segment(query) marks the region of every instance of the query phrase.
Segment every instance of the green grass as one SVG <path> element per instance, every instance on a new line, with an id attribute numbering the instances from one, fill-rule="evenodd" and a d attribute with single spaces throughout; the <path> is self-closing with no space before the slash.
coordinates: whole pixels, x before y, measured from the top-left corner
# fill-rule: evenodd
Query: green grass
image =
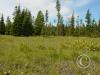
<path id="1" fill-rule="evenodd" d="M 23 37 L 5 36 L 0 36 L 0 75 L 8 75 L 6 74 L 10 72 L 10 75 L 100 75 L 100 38 L 78 37 L 59 37 L 54 36 L 44 37 L 40 36 L 34 37 Z M 76 61 L 77 57 L 82 54 L 85 54 L 89 56 L 91 59 L 91 65 L 86 69 L 82 69 L 77 66 Z M 94 67 L 95 65 L 95 69 Z"/>

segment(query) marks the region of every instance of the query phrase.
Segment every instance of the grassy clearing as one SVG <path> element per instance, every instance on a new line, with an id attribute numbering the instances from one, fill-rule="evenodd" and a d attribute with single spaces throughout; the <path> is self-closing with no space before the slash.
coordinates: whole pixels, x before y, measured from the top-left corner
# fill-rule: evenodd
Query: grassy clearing
<path id="1" fill-rule="evenodd" d="M 52 36 L 48 37 L 28 37 L 23 37 L 5 36 L 0 36 L 0 75 L 7 75 L 8 72 L 9 74 L 10 75 L 90 75 L 100 75 L 100 42 L 100 38 L 96 38 L 78 37 L 56 37 Z M 90 67 L 86 69 L 80 69 L 76 64 L 76 60 L 79 55 L 84 54 L 84 53 L 88 55 L 90 57 L 92 61 Z M 95 71 L 94 68 L 94 64 L 95 66 Z M 83 72 L 84 70 L 84 74 Z"/>

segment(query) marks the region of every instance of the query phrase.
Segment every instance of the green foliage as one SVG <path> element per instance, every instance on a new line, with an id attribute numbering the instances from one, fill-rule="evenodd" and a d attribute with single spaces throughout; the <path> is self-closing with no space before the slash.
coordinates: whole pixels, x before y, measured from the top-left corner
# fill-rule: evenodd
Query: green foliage
<path id="1" fill-rule="evenodd" d="M 74 33 L 75 19 L 74 14 L 74 12 L 71 17 L 71 22 L 70 23 L 71 27 L 70 25 L 71 31 L 71 35 L 75 34 Z"/>
<path id="2" fill-rule="evenodd" d="M 58 0 L 56 2 L 56 7 L 58 14 L 57 12 L 58 20 L 58 25 L 60 22 L 61 13 L 60 15 L 61 6 L 60 1 Z"/>
<path id="3" fill-rule="evenodd" d="M 24 36 L 28 36 L 33 34 L 33 29 L 32 22 L 31 13 L 30 12 L 26 10 L 26 15 L 24 17 L 22 25 L 22 35 Z"/>
<path id="4" fill-rule="evenodd" d="M 14 16 L 13 29 L 13 35 L 18 36 L 20 36 L 21 32 L 20 34 L 21 30 L 21 25 L 22 27 L 21 22 L 21 11 L 20 6 L 16 6 L 15 9 Z"/>
<path id="5" fill-rule="evenodd" d="M 92 17 L 90 10 L 87 10 L 85 18 L 85 21 L 80 19 L 78 15 L 76 19 L 73 11 L 71 18 L 70 16 L 70 19 L 69 17 L 67 22 L 65 26 L 65 20 L 64 20 L 62 15 L 60 13 L 61 7 L 60 0 L 57 0 L 56 3 L 57 15 L 58 19 L 57 20 L 57 24 L 55 19 L 54 22 L 55 23 L 49 22 L 49 14 L 48 10 L 46 10 L 45 15 L 45 17 L 42 11 L 39 11 L 36 18 L 34 17 L 32 18 L 31 12 L 26 8 L 21 10 L 20 6 L 16 6 L 15 8 L 14 15 L 13 19 L 9 20 L 11 19 L 8 17 L 6 22 L 6 26 L 5 23 L 3 22 L 5 22 L 3 18 L 3 14 L 0 21 L 0 34 L 5 35 L 3 34 L 18 36 L 30 36 L 34 35 L 34 36 L 38 35 L 49 36 L 66 36 L 64 35 L 69 36 L 81 36 L 96 37 L 100 37 L 100 20 L 98 21 L 93 18 Z"/>
<path id="6" fill-rule="evenodd" d="M 91 22 L 92 20 L 90 10 L 87 10 L 86 17 L 85 16 L 86 22 L 85 20 L 86 24 L 86 34 L 87 36 L 91 36 Z"/>
<path id="7" fill-rule="evenodd" d="M 40 35 L 41 33 L 44 34 L 44 16 L 42 12 L 43 11 L 39 11 L 37 17 L 35 21 L 35 35 Z"/>
<path id="8" fill-rule="evenodd" d="M 61 14 L 60 15 L 61 5 L 59 0 L 56 0 L 56 4 L 57 14 L 58 19 L 57 26 L 57 32 L 56 30 L 57 33 L 55 34 L 60 35 L 60 28 L 61 30 L 60 26 Z"/>
<path id="9" fill-rule="evenodd" d="M 49 34 L 48 33 L 47 27 L 48 23 L 48 17 L 49 19 L 48 14 L 48 10 L 46 10 L 45 17 L 45 35 Z"/>
<path id="10" fill-rule="evenodd" d="M 0 22 L 0 34 L 3 35 L 5 34 L 5 25 L 3 15 L 2 16 Z"/>
<path id="11" fill-rule="evenodd" d="M 17 8 L 16 6 L 14 17 L 13 30 L 13 35 L 18 36 L 27 36 L 32 35 L 33 31 L 32 20 L 30 11 L 26 10 L 28 9 L 23 9 L 23 10 L 22 12 L 19 5 Z"/>
<path id="12" fill-rule="evenodd" d="M 64 25 L 63 21 L 64 22 L 62 15 L 60 18 L 60 21 L 57 27 L 58 31 L 58 35 L 62 36 L 66 35 L 65 34 L 64 30 L 65 31 Z"/>

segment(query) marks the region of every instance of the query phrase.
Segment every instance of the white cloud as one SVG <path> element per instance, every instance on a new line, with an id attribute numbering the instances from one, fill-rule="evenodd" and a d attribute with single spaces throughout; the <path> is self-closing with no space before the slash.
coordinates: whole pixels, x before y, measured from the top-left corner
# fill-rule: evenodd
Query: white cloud
<path id="1" fill-rule="evenodd" d="M 15 8 L 13 7 L 20 4 L 22 8 L 28 8 L 32 13 L 36 18 L 36 16 L 39 10 L 42 10 L 44 14 L 47 8 L 48 12 L 49 10 L 49 14 L 50 18 L 55 18 L 57 14 L 56 7 L 56 0 L 12 0 L 10 1 L 9 1 L 8 5 L 6 3 L 7 6 L 11 6 L 9 7 L 11 8 L 7 7 L 6 8 L 1 6 L 2 7 L 1 14 L 3 12 L 5 16 L 6 14 L 6 18 L 8 16 L 12 16 L 12 14 L 14 10 L 13 8 Z M 64 17 L 65 18 L 71 15 L 73 11 L 74 8 L 80 7 L 85 5 L 89 3 L 91 0 L 60 0 L 61 2 L 61 13 Z M 7 0 L 2 1 L 4 2 Z M 1 3 L 2 5 L 2 2 Z M 7 11 L 8 10 L 10 11 Z"/>
<path id="2" fill-rule="evenodd" d="M 19 2 L 22 6 L 27 7 L 32 11 L 35 16 L 36 16 L 36 15 L 39 10 L 41 10 L 45 13 L 46 8 L 49 12 L 49 16 L 51 17 L 56 16 L 56 12 L 57 14 L 56 9 L 56 2 L 55 1 L 57 0 L 17 0 L 17 5 Z M 61 13 L 62 15 L 66 15 L 67 16 L 73 13 L 71 12 L 73 11 L 72 8 L 67 6 L 68 5 L 72 6 L 73 7 L 80 7 L 85 5 L 89 3 L 91 0 L 60 0 L 62 4 L 62 5 L 61 9 L 62 7 Z"/>
<path id="3" fill-rule="evenodd" d="M 55 0 L 17 0 L 17 4 L 19 4 L 23 6 L 23 7 L 27 7 L 32 11 L 35 16 L 36 16 L 37 12 L 40 10 L 42 10 L 45 14 L 46 8 L 49 12 L 49 16 L 51 17 L 55 17 L 57 13 L 56 10 L 56 5 Z M 61 9 L 62 7 L 61 14 L 63 15 L 71 13 L 71 9 L 65 6 L 64 5 L 63 3 L 62 5 Z"/>

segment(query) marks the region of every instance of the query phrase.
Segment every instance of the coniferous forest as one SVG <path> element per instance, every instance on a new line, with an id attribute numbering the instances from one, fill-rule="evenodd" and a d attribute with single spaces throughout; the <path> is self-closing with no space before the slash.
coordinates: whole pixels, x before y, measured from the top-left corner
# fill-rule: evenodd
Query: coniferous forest
<path id="1" fill-rule="evenodd" d="M 13 19 L 11 21 L 11 19 L 8 15 L 7 20 L 4 21 L 4 18 L 3 13 L 0 19 L 0 34 L 2 35 L 6 35 L 23 36 L 35 36 L 39 35 L 48 36 L 84 36 L 95 37 L 99 37 L 100 35 L 100 18 L 99 20 L 95 20 L 95 19 L 92 15 L 91 11 L 88 9 L 86 13 L 86 15 L 84 15 L 84 20 L 79 17 L 80 16 L 75 17 L 74 12 L 73 10 L 73 12 L 70 18 L 69 18 L 65 20 L 60 12 L 61 8 L 61 5 L 59 0 L 57 0 L 56 3 L 57 16 L 57 20 L 55 26 L 54 24 L 50 22 L 49 17 L 49 13 L 47 9 L 44 14 L 41 10 L 39 11 L 38 11 L 37 15 L 35 18 L 32 14 L 31 16 L 31 13 L 27 8 L 21 9 L 20 5 L 15 7 L 13 15 Z M 65 25 L 64 21 L 68 22 Z"/>

